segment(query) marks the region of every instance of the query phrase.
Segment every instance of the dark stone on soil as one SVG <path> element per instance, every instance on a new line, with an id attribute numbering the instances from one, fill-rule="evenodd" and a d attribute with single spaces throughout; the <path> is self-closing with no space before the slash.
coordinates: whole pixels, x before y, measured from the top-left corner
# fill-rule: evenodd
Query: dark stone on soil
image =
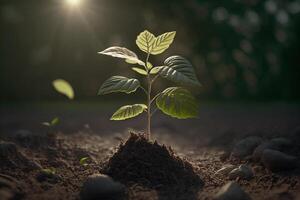
<path id="1" fill-rule="evenodd" d="M 237 183 L 233 182 L 229 182 L 220 189 L 220 190 L 214 197 L 215 200 L 251 200 L 250 196 L 244 191 L 243 190 Z"/>
<path id="2" fill-rule="evenodd" d="M 106 175 L 100 174 L 95 174 L 90 176 L 89 176 L 83 185 L 80 194 L 81 200 L 93 200 L 106 199 L 113 200 L 124 199 L 125 197 L 125 186 L 115 181 L 110 177 Z"/>
<path id="3" fill-rule="evenodd" d="M 284 171 L 289 170 L 295 169 L 298 166 L 297 159 L 296 157 L 288 155 L 279 151 L 267 149 L 265 150 L 264 151 L 262 157 L 262 162 L 265 167 L 270 170 L 274 172 Z"/>
<path id="4" fill-rule="evenodd" d="M 25 168 L 30 170 L 37 169 L 41 169 L 41 166 L 37 163 L 34 161 L 33 161 L 26 157 L 27 156 L 20 151 L 19 151 L 17 147 L 14 143 L 8 142 L 0 141 L 0 156 L 1 164 L 0 168 Z"/>
<path id="5" fill-rule="evenodd" d="M 262 143 L 262 138 L 261 138 L 257 136 L 251 136 L 249 137 L 248 137 L 239 141 L 234 147 L 232 151 L 231 156 L 235 158 L 242 159 L 246 158 L 247 156 L 252 155 L 253 151 L 256 147 Z"/>
<path id="6" fill-rule="evenodd" d="M 0 199 L 3 200 L 16 200 L 21 199 L 24 195 L 19 185 L 19 183 L 17 180 L 10 176 L 2 174 L 0 174 Z"/>
<path id="7" fill-rule="evenodd" d="M 196 188 L 203 186 L 204 184 L 200 177 L 196 173 L 192 164 L 186 160 L 182 159 L 175 154 L 172 149 L 154 142 L 149 141 L 143 135 L 137 135 L 132 133 L 126 143 L 120 145 L 118 150 L 110 159 L 103 168 L 102 172 L 123 183 L 137 183 L 152 188 L 167 188 L 177 186 L 175 187 L 188 188 Z"/>
<path id="8" fill-rule="evenodd" d="M 269 149 L 281 151 L 285 151 L 284 152 L 292 148 L 293 147 L 293 143 L 288 139 L 284 138 L 274 138 L 272 140 L 259 145 L 260 146 L 256 147 L 254 151 L 252 156 L 254 161 L 257 162 L 259 162 L 261 159 L 262 155 L 264 151 L 264 150 Z"/>
<path id="9" fill-rule="evenodd" d="M 253 173 L 252 169 L 248 166 L 243 164 L 244 165 L 241 165 L 237 168 L 233 169 L 228 175 L 229 179 L 233 180 L 234 179 L 238 178 L 246 180 L 249 180 L 253 178 Z"/>

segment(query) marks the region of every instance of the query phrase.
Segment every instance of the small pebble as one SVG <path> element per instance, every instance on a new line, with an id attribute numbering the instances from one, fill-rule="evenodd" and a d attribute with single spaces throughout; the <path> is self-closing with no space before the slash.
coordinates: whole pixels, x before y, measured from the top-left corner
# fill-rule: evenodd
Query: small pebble
<path id="1" fill-rule="evenodd" d="M 241 165 L 237 168 L 233 169 L 228 175 L 229 179 L 233 180 L 237 178 L 243 179 L 245 180 L 249 180 L 253 178 L 253 173 L 252 169 L 248 166 L 243 164 L 244 165 Z"/>
<path id="2" fill-rule="evenodd" d="M 259 145 L 261 144 L 263 140 L 260 137 L 256 136 L 250 136 L 237 142 L 232 151 L 231 156 L 239 159 L 243 159 L 252 154 L 254 149 Z"/>
<path id="3" fill-rule="evenodd" d="M 96 174 L 89 176 L 83 185 L 80 194 L 81 200 L 93 200 L 106 199 L 115 200 L 124 199 L 125 195 L 125 188 L 122 184 L 115 181 L 110 177 L 106 175 L 102 174 Z"/>
<path id="4" fill-rule="evenodd" d="M 295 169 L 298 165 L 297 158 L 293 156 L 288 155 L 279 151 L 275 150 L 265 149 L 262 156 L 262 162 L 265 167 L 270 170 L 274 172 L 290 170 Z"/>
<path id="5" fill-rule="evenodd" d="M 250 196 L 236 183 L 234 182 L 229 182 L 221 188 L 217 194 L 215 195 L 213 199 L 218 200 L 251 200 Z"/>

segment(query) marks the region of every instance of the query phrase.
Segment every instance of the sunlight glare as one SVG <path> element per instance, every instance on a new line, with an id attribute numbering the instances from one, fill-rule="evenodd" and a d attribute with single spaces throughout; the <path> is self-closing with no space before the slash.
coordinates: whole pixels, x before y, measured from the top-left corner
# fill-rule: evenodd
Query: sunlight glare
<path id="1" fill-rule="evenodd" d="M 80 0 L 66 0 L 67 3 L 72 6 L 76 6 L 80 4 Z"/>

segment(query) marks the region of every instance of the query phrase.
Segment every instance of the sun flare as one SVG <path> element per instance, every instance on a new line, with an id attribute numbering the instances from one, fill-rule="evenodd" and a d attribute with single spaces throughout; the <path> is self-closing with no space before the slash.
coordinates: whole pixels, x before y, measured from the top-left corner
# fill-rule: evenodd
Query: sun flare
<path id="1" fill-rule="evenodd" d="M 72 6 L 76 6 L 80 4 L 81 0 L 66 0 L 67 3 Z"/>

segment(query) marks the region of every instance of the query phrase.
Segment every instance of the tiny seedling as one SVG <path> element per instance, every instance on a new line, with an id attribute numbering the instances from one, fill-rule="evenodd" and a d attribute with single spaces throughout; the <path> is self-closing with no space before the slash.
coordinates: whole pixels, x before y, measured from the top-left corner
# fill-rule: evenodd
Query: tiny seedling
<path id="1" fill-rule="evenodd" d="M 84 157 L 82 158 L 81 158 L 79 162 L 81 164 L 79 165 L 86 166 L 88 165 L 87 161 L 89 160 L 89 157 Z"/>
<path id="2" fill-rule="evenodd" d="M 60 121 L 58 117 L 53 118 L 50 122 L 43 122 L 42 125 L 50 127 L 52 127 L 56 126 L 59 122 Z"/>
<path id="3" fill-rule="evenodd" d="M 56 173 L 56 169 L 51 167 L 49 168 L 47 168 L 40 170 L 44 173 L 50 175 L 55 175 Z"/>
<path id="4" fill-rule="evenodd" d="M 145 110 L 147 113 L 147 138 L 150 139 L 151 133 L 151 117 L 157 109 L 170 116 L 180 119 L 184 119 L 196 117 L 198 114 L 198 105 L 196 100 L 188 90 L 182 87 L 170 87 L 152 96 L 152 88 L 153 84 L 160 76 L 183 86 L 193 86 L 197 87 L 201 86 L 195 74 L 194 68 L 189 61 L 182 57 L 177 55 L 169 57 L 165 60 L 163 65 L 157 66 L 153 66 L 149 61 L 151 55 L 157 55 L 162 53 L 169 48 L 175 37 L 176 32 L 167 32 L 157 37 L 148 31 L 146 30 L 137 36 L 136 43 L 140 50 L 146 53 L 145 61 L 140 60 L 136 54 L 127 48 L 115 46 L 111 47 L 99 52 L 101 54 L 124 59 L 127 63 L 136 65 L 130 69 L 141 75 L 146 77 L 147 86 L 143 87 L 138 79 L 134 78 L 129 78 L 122 76 L 113 76 L 105 81 L 99 89 L 98 95 L 102 95 L 117 92 L 123 92 L 128 94 L 134 92 L 140 87 L 145 93 L 147 97 L 146 105 L 141 103 L 130 105 L 125 105 L 120 108 L 112 115 L 111 120 L 124 120 L 135 117 L 144 112 Z M 152 111 L 151 107 L 155 100 L 156 104 L 156 109 Z"/>

